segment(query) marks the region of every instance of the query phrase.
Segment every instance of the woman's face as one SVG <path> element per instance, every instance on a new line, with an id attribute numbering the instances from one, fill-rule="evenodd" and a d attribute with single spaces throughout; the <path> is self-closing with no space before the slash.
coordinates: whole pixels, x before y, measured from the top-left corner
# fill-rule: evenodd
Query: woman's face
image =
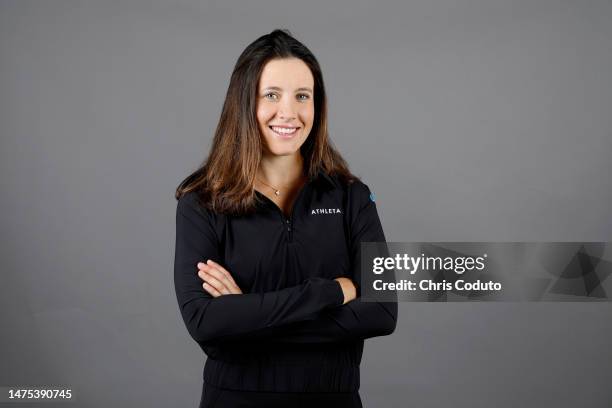
<path id="1" fill-rule="evenodd" d="M 257 105 L 257 118 L 260 131 L 263 136 L 266 153 L 276 155 L 292 155 L 297 152 L 308 136 L 313 126 L 314 112 L 314 81 L 311 71 L 303 61 L 297 58 L 287 58 L 283 59 L 274 59 L 268 62 L 264 67 L 259 81 Z"/>

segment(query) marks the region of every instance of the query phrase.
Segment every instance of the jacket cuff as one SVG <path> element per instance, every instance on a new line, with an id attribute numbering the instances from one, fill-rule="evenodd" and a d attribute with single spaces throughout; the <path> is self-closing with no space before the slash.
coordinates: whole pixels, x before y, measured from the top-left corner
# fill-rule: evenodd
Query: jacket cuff
<path id="1" fill-rule="evenodd" d="M 343 305 L 344 301 L 344 294 L 341 285 L 338 281 L 332 279 L 329 291 L 330 292 L 329 296 L 331 300 L 331 307 L 335 307 Z"/>

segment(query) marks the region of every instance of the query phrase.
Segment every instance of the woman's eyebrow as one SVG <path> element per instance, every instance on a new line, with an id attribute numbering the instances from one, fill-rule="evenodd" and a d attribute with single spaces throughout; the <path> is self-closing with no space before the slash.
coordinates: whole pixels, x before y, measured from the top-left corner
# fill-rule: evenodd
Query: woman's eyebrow
<path id="1" fill-rule="evenodd" d="M 264 88 L 264 90 L 270 90 L 281 91 L 283 90 L 279 87 L 273 86 L 269 87 Z M 306 91 L 312 93 L 312 92 L 311 88 L 307 87 L 301 87 L 295 90 L 298 91 Z"/>

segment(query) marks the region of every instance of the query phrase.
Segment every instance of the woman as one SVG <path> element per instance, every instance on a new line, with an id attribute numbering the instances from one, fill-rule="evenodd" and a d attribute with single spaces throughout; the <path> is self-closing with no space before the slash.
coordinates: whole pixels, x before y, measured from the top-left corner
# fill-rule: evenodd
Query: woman
<path id="1" fill-rule="evenodd" d="M 359 388 L 359 367 L 365 338 L 390 334 L 396 329 L 397 303 L 361 302 L 359 298 L 359 242 L 384 242 L 385 238 L 369 188 L 350 173 L 344 160 L 332 146 L 327 134 L 327 112 L 325 90 L 319 64 L 311 52 L 287 32 L 276 30 L 252 42 L 241 54 L 234 69 L 209 156 L 201 167 L 183 181 L 177 189 L 176 240 L 174 275 L 176 294 L 182 316 L 190 334 L 208 356 L 203 375 L 204 380 L 200 407 L 267 407 L 308 406 L 361 407 Z"/>

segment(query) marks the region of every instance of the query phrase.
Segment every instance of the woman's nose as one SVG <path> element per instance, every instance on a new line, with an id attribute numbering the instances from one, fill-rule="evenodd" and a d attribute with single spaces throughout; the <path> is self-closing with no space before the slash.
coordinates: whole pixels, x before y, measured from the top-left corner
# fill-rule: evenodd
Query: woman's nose
<path id="1" fill-rule="evenodd" d="M 291 119 L 295 118 L 296 114 L 296 110 L 292 101 L 290 100 L 284 100 L 286 101 L 282 101 L 279 107 L 278 114 L 279 118 L 287 119 Z"/>

